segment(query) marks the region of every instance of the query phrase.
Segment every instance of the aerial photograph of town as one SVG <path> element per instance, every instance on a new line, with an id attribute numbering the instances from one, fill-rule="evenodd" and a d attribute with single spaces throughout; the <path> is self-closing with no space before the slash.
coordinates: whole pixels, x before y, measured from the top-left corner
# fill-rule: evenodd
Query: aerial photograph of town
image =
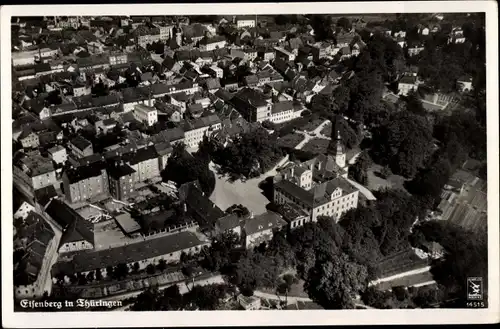
<path id="1" fill-rule="evenodd" d="M 485 13 L 430 13 L 132 16 L 61 16 L 13 17 L 11 21 L 13 218 L 2 219 L 13 222 L 13 290 L 15 312 L 258 310 L 488 308 L 486 81 Z"/>

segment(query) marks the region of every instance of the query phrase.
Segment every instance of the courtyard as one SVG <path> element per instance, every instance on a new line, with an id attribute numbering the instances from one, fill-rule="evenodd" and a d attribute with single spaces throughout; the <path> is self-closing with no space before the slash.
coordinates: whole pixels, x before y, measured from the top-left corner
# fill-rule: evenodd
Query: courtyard
<path id="1" fill-rule="evenodd" d="M 231 181 L 227 176 L 218 175 L 215 164 L 211 163 L 209 168 L 215 173 L 216 183 L 215 188 L 210 198 L 220 209 L 224 211 L 231 206 L 235 204 L 241 204 L 248 208 L 252 212 L 256 215 L 264 213 L 266 210 L 266 206 L 270 201 L 267 199 L 259 185 L 263 181 L 268 177 L 276 175 L 276 169 L 274 168 L 258 177 L 243 181 L 239 179 L 235 181 Z"/>

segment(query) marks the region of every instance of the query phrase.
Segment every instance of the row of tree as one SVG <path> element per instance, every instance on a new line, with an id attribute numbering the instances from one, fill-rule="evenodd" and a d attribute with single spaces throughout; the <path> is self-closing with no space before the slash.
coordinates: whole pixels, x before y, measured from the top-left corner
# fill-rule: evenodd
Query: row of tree
<path id="1" fill-rule="evenodd" d="M 201 310 L 216 310 L 220 308 L 223 297 L 234 295 L 235 291 L 231 286 L 222 284 L 212 284 L 204 286 L 195 286 L 187 293 L 181 295 L 178 285 L 173 285 L 160 291 L 157 287 L 150 288 L 139 295 L 131 308 L 134 311 L 160 311 Z"/>
<path id="2" fill-rule="evenodd" d="M 276 136 L 268 134 L 267 130 L 261 127 L 253 127 L 252 129 L 235 137 L 224 147 L 220 142 L 206 137 L 200 144 L 198 154 L 202 157 L 219 165 L 221 173 L 228 174 L 235 179 L 256 177 L 272 168 L 283 156 L 281 149 L 277 146 L 277 140 Z"/>

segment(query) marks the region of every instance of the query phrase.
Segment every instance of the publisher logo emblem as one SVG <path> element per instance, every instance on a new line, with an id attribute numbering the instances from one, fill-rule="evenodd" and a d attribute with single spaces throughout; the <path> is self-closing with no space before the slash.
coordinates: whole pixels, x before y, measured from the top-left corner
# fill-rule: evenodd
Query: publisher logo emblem
<path id="1" fill-rule="evenodd" d="M 483 298 L 483 282 L 482 277 L 471 277 L 467 279 L 467 296 L 468 300 L 482 300 Z"/>

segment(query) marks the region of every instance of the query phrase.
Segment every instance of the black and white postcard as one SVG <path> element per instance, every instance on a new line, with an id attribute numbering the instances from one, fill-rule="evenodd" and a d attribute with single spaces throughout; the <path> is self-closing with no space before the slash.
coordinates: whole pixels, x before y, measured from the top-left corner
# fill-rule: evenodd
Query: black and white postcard
<path id="1" fill-rule="evenodd" d="M 7 327 L 76 327 L 269 325 L 486 323 L 499 321 L 498 102 L 498 64 L 497 3 L 489 1 L 421 2 L 270 3 L 246 4 L 6 6 L 1 11 L 2 279 L 3 324 Z"/>

